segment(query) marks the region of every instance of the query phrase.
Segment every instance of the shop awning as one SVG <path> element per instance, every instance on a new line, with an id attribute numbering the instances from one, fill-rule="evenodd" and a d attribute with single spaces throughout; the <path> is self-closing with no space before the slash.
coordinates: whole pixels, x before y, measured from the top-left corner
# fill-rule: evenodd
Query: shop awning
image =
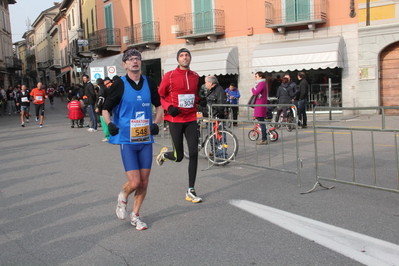
<path id="1" fill-rule="evenodd" d="M 122 65 L 122 58 L 123 54 L 117 54 L 117 55 L 106 57 L 96 59 L 90 63 L 89 67 L 103 67 L 105 76 L 101 78 L 103 78 L 111 75 L 108 75 L 107 68 L 108 67 L 114 66 L 116 70 L 116 73 L 112 73 L 112 77 L 113 75 L 124 76 L 126 73 L 126 71 Z"/>
<path id="2" fill-rule="evenodd" d="M 190 65 L 190 69 L 196 72 L 201 76 L 235 74 L 239 74 L 238 47 L 226 47 L 222 48 L 199 50 L 195 50 L 191 51 L 192 60 Z M 172 53 L 166 60 L 164 67 L 164 73 L 175 69 L 178 65 L 177 60 L 176 53 Z"/>
<path id="3" fill-rule="evenodd" d="M 336 68 L 334 67 L 343 68 L 344 66 L 344 62 L 343 58 L 344 54 L 344 44 L 342 38 L 338 36 L 325 38 L 290 41 L 269 43 L 257 45 L 253 53 L 252 62 L 252 72 L 262 71 L 263 72 L 274 72 L 285 71 L 317 69 Z"/>
<path id="4" fill-rule="evenodd" d="M 57 78 L 61 78 L 62 77 L 69 72 L 69 70 L 67 71 L 61 72 L 60 74 L 55 77 Z"/>

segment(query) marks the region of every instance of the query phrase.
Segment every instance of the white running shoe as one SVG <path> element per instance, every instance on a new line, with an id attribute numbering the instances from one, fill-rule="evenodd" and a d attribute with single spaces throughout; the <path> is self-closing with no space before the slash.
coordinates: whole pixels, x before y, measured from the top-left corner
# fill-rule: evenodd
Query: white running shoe
<path id="1" fill-rule="evenodd" d="M 161 166 L 166 159 L 165 160 L 164 155 L 167 151 L 168 153 L 168 149 L 167 147 L 163 147 L 160 151 L 156 158 L 156 161 L 159 166 Z"/>
<path id="2" fill-rule="evenodd" d="M 138 213 L 137 214 L 131 213 L 130 216 L 131 220 L 131 224 L 136 227 L 137 230 L 143 230 L 147 229 L 147 224 L 141 221 L 141 220 Z"/>
<path id="3" fill-rule="evenodd" d="M 186 193 L 186 200 L 189 201 L 194 202 L 192 203 L 197 203 L 202 202 L 202 199 L 199 197 L 197 195 L 194 189 L 188 189 Z"/>
<path id="4" fill-rule="evenodd" d="M 118 196 L 118 201 L 116 209 L 116 214 L 119 219 L 123 220 L 125 219 L 127 215 L 126 210 L 127 204 L 127 200 L 125 199 L 123 199 L 123 194 L 121 191 Z"/>
<path id="5" fill-rule="evenodd" d="M 93 128 L 90 128 L 86 131 L 91 132 L 97 132 L 97 130 Z"/>

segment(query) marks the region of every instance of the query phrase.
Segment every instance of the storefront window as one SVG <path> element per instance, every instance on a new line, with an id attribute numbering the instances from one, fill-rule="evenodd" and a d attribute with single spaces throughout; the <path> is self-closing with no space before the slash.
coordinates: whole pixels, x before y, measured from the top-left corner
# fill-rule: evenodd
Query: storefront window
<path id="1" fill-rule="evenodd" d="M 330 102 L 332 107 L 342 107 L 342 69 L 338 68 L 332 69 L 302 70 L 306 73 L 306 78 L 309 84 L 308 103 L 308 110 L 311 111 L 314 106 L 330 106 Z M 290 75 L 292 81 L 299 85 L 299 82 L 297 76 L 298 71 L 292 71 L 288 72 L 279 72 L 267 73 L 267 78 L 268 82 L 270 103 L 277 103 L 276 93 L 282 77 L 287 73 Z M 331 82 L 331 95 L 329 88 L 329 82 Z"/>

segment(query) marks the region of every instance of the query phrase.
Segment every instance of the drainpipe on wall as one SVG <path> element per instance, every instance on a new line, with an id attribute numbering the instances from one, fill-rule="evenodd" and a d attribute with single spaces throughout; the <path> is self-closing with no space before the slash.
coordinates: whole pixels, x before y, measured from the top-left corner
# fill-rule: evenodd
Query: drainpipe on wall
<path id="1" fill-rule="evenodd" d="M 369 26 L 370 24 L 370 0 L 367 0 L 366 3 L 366 26 Z"/>
<path id="2" fill-rule="evenodd" d="M 133 9 L 132 0 L 129 0 L 129 4 L 130 16 L 130 36 L 128 36 L 132 39 L 128 41 L 131 42 L 134 40 L 133 31 L 134 33 L 133 26 Z"/>

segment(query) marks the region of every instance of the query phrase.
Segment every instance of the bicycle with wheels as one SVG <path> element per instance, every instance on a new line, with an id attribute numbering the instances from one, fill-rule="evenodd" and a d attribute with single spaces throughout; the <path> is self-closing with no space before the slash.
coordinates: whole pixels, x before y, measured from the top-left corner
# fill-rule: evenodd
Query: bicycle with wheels
<path id="1" fill-rule="evenodd" d="M 277 121 L 277 123 L 275 124 L 270 124 L 274 127 L 275 127 L 279 128 L 281 126 L 282 126 L 286 128 L 288 132 L 291 132 L 296 126 L 291 124 L 293 124 L 297 120 L 298 120 L 298 124 L 301 125 L 301 121 L 297 119 L 297 109 L 296 107 L 293 103 L 292 105 L 288 107 L 280 113 L 280 115 L 277 119 L 277 107 L 273 112 L 273 116 L 272 121 Z"/>
<path id="2" fill-rule="evenodd" d="M 248 133 L 248 137 L 251 141 L 255 141 L 258 140 L 259 136 L 261 135 L 261 131 L 260 124 L 258 123 L 254 123 L 254 128 L 251 129 Z M 272 142 L 274 142 L 278 140 L 278 132 L 276 131 L 277 127 L 269 127 L 267 130 L 268 139 Z"/>
<path id="3" fill-rule="evenodd" d="M 239 143 L 237 138 L 234 133 L 230 131 L 225 129 L 223 123 L 217 120 L 211 119 L 207 121 L 202 119 L 202 113 L 197 113 L 198 121 L 198 151 L 204 155 L 212 165 L 217 165 L 221 166 L 226 165 L 235 158 L 238 152 L 239 147 Z M 184 155 L 187 159 L 189 155 L 186 139 L 185 138 L 183 143 L 184 147 Z M 202 126 L 202 121 L 206 122 L 208 125 L 205 130 Z"/>

